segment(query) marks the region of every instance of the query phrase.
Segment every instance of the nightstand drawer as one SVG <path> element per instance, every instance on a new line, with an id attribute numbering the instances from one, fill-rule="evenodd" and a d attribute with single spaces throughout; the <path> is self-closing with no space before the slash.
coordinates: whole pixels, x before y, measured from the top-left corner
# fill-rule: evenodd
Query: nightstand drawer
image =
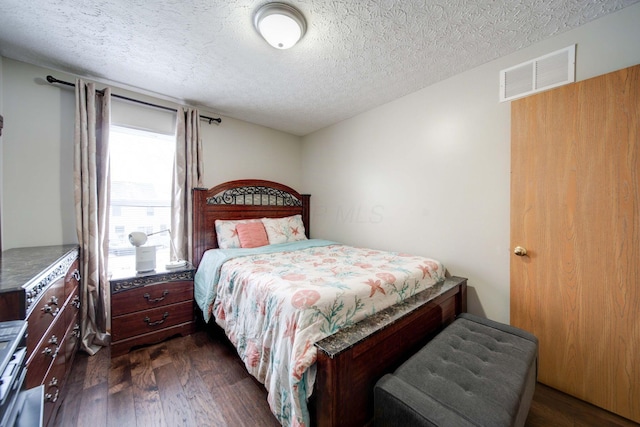
<path id="1" fill-rule="evenodd" d="M 125 314 L 134 312 L 172 304 L 184 301 L 191 301 L 193 298 L 193 281 L 174 281 L 149 285 L 123 292 L 111 295 L 112 316 L 119 316 Z"/>
<path id="2" fill-rule="evenodd" d="M 194 309 L 193 300 L 189 300 L 184 302 L 164 306 L 112 318 L 112 341 L 115 342 L 131 337 L 156 331 L 165 328 L 183 323 L 194 321 Z"/>

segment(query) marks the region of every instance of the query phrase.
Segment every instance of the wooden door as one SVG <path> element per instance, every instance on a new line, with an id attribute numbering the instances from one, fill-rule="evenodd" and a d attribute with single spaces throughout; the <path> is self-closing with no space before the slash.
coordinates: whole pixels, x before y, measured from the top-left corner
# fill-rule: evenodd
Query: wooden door
<path id="1" fill-rule="evenodd" d="M 640 423 L 640 65 L 512 102 L 511 248 L 524 247 L 528 255 L 511 257 L 511 323 L 535 334 L 540 339 L 538 381 Z"/>

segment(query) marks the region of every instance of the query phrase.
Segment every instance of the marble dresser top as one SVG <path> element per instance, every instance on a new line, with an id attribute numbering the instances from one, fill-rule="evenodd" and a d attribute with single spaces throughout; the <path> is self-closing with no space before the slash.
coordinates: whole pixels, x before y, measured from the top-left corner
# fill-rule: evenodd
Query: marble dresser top
<path id="1" fill-rule="evenodd" d="M 443 294 L 467 279 L 453 276 L 446 279 L 398 304 L 389 307 L 376 314 L 365 319 L 350 327 L 343 329 L 336 333 L 320 341 L 315 344 L 319 351 L 322 351 L 332 358 L 361 342 L 372 334 L 388 327 L 405 316 L 432 300 Z"/>
<path id="2" fill-rule="evenodd" d="M 52 264 L 56 263 L 72 251 L 77 250 L 78 246 L 77 244 L 31 247 L 9 249 L 0 253 L 0 292 L 17 289 L 40 276 L 48 270 Z"/>

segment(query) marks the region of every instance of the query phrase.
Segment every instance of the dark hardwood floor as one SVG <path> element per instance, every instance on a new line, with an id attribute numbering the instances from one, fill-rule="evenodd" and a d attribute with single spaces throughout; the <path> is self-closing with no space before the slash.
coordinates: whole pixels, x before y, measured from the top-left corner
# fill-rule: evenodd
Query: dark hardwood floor
<path id="1" fill-rule="evenodd" d="M 128 354 L 111 359 L 108 348 L 91 357 L 83 353 L 78 354 L 63 395 L 63 400 L 53 425 L 66 427 L 189 426 L 279 426 L 269 409 L 264 388 L 249 375 L 226 339 L 213 337 L 202 331 L 187 337 L 178 337 L 156 345 L 134 350 Z M 634 426 L 638 425 L 538 383 L 526 427 L 546 426 Z"/>

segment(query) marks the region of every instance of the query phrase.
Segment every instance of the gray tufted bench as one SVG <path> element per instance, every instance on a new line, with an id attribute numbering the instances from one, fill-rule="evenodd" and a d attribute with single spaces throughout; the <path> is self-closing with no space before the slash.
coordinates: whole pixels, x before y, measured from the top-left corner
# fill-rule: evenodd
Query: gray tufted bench
<path id="1" fill-rule="evenodd" d="M 375 411 L 374 425 L 378 427 L 387 426 L 524 426 L 534 392 L 537 375 L 538 342 L 535 336 L 517 328 L 464 313 L 394 372 L 386 375 L 378 381 L 374 389 Z"/>

